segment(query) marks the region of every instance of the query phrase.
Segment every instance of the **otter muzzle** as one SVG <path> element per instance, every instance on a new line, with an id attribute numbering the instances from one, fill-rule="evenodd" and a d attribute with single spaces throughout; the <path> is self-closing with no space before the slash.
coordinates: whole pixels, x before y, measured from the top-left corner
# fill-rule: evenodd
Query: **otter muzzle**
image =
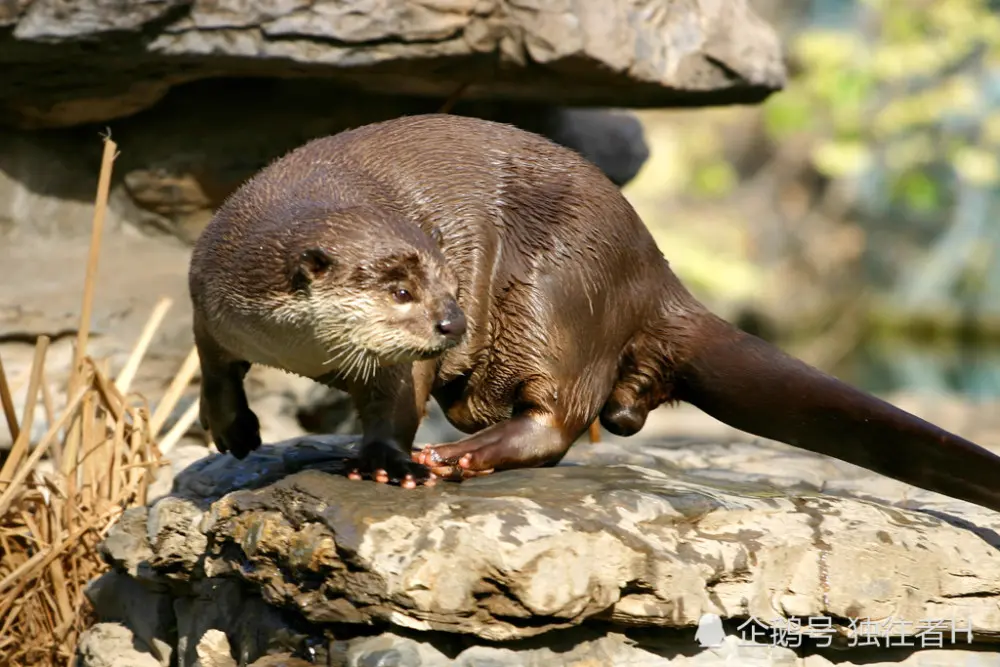
<path id="1" fill-rule="evenodd" d="M 435 330 L 453 344 L 459 342 L 466 332 L 467 326 L 466 317 L 455 300 L 451 299 L 446 304 L 442 315 L 435 325 Z"/>

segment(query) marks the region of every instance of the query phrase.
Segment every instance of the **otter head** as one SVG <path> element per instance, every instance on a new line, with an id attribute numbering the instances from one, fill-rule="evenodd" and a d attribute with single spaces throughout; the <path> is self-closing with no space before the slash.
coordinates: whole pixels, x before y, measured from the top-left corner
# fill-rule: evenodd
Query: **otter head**
<path id="1" fill-rule="evenodd" d="M 429 235 L 408 220 L 388 218 L 382 213 L 347 211 L 339 214 L 322 237 L 323 241 L 298 250 L 294 255 L 291 268 L 291 288 L 296 297 L 308 305 L 313 331 L 329 353 L 327 368 L 349 374 L 369 375 L 378 366 L 434 358 L 458 344 L 466 332 L 466 318 L 456 299 L 457 283 L 437 243 L 439 233 Z"/>

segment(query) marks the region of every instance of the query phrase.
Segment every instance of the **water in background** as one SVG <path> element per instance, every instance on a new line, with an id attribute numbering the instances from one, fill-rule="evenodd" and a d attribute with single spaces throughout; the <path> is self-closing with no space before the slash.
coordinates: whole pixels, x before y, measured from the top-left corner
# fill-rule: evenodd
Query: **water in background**
<path id="1" fill-rule="evenodd" d="M 1000 399 L 1000 345 L 974 342 L 957 342 L 946 345 L 929 345 L 897 340 L 887 341 L 874 341 L 864 344 L 833 371 L 838 377 L 870 392 L 881 394 L 900 392 L 920 394 L 956 394 L 973 401 L 991 401 Z"/>

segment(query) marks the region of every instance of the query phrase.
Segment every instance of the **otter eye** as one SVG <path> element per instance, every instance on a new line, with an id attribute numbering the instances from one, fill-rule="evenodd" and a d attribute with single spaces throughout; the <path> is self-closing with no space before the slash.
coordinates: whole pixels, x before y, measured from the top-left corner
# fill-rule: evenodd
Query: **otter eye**
<path id="1" fill-rule="evenodd" d="M 398 288 L 393 291 L 393 296 L 396 301 L 401 304 L 410 303 L 413 299 L 411 293 L 407 290 L 403 288 Z"/>

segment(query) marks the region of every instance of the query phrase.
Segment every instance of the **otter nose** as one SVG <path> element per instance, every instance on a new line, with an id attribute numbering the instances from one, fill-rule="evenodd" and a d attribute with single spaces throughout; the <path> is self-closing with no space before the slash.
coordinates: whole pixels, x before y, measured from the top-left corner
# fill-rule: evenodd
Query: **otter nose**
<path id="1" fill-rule="evenodd" d="M 436 331 L 451 340 L 456 341 L 464 335 L 467 325 L 465 316 L 455 301 L 450 301 L 446 307 L 443 317 L 436 324 Z"/>

